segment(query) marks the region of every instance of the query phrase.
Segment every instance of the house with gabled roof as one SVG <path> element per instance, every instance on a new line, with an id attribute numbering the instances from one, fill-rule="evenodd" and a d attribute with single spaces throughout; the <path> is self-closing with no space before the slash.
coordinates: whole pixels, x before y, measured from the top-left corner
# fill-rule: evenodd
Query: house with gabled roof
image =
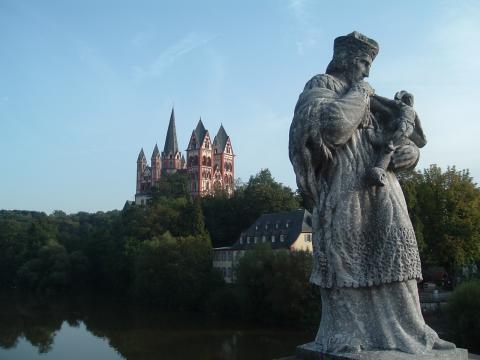
<path id="1" fill-rule="evenodd" d="M 273 250 L 305 251 L 312 252 L 312 216 L 306 209 L 298 209 L 293 211 L 265 214 L 259 217 L 249 228 L 242 232 L 239 238 L 232 246 L 215 248 L 213 250 L 213 266 L 221 271 L 226 282 L 231 283 L 235 281 L 235 267 L 239 260 L 246 252 L 251 250 L 259 244 L 269 244 Z"/>

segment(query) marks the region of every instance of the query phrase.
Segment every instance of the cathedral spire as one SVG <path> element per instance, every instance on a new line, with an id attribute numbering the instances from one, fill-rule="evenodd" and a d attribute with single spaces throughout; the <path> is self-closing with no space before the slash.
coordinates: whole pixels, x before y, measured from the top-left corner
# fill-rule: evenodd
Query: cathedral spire
<path id="1" fill-rule="evenodd" d="M 222 123 L 214 139 L 213 143 L 218 153 L 223 153 L 225 149 L 229 137 L 225 130 L 223 126 L 223 124 Z"/>
<path id="2" fill-rule="evenodd" d="M 146 158 L 142 147 L 141 150 L 138 156 L 137 161 L 138 162 L 146 162 Z"/>
<path id="3" fill-rule="evenodd" d="M 174 109 L 172 106 L 172 109 L 168 128 L 165 143 L 164 149 L 164 153 L 166 154 L 170 153 L 175 154 L 178 152 L 178 146 L 176 133 L 175 118 Z"/>
<path id="4" fill-rule="evenodd" d="M 203 124 L 201 117 L 200 117 L 199 121 L 194 131 L 195 133 L 196 139 L 198 146 L 202 146 L 200 145 L 202 144 L 204 139 L 207 132 Z"/>
<path id="5" fill-rule="evenodd" d="M 160 153 L 157 145 L 156 143 L 152 154 L 152 158 L 157 158 L 155 157 L 160 156 Z"/>

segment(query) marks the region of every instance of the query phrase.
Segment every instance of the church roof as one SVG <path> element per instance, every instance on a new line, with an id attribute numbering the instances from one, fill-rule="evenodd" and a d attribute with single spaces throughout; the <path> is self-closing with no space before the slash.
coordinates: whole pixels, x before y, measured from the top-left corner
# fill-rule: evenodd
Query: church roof
<path id="1" fill-rule="evenodd" d="M 221 125 L 214 139 L 214 145 L 217 149 L 218 153 L 220 153 L 224 151 L 227 142 L 229 137 L 224 128 L 223 125 Z"/>
<path id="2" fill-rule="evenodd" d="M 138 156 L 137 161 L 138 162 L 145 161 L 146 163 L 146 158 L 144 153 L 143 148 L 142 148 Z"/>
<path id="3" fill-rule="evenodd" d="M 160 154 L 157 144 L 156 144 L 153 151 L 152 155 L 152 159 L 153 158 L 157 156 L 160 155 Z"/>
<path id="4" fill-rule="evenodd" d="M 175 120 L 174 108 L 172 106 L 172 110 L 166 137 L 164 149 L 164 153 L 174 153 L 174 154 L 178 152 L 178 145 L 176 133 Z"/>
<path id="5" fill-rule="evenodd" d="M 196 146 L 200 147 L 203 142 L 204 139 L 207 132 L 202 122 L 201 117 L 194 131 L 195 133 L 196 140 L 198 145 Z"/>

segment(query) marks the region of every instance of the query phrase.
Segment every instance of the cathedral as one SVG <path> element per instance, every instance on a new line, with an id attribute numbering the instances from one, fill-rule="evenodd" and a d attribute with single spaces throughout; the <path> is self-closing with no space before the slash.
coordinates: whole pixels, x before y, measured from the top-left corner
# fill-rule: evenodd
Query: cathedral
<path id="1" fill-rule="evenodd" d="M 156 144 L 151 157 L 151 162 L 149 166 L 142 147 L 137 160 L 137 174 L 135 201 L 136 205 L 144 205 L 150 197 L 152 189 L 162 176 L 178 172 L 183 172 L 187 174 L 190 194 L 194 197 L 201 197 L 212 193 L 216 189 L 222 189 L 232 196 L 234 188 L 234 155 L 230 138 L 221 124 L 212 142 L 209 132 L 204 128 L 201 118 L 191 135 L 186 152 L 186 159 L 179 150 L 176 133 L 174 108 L 172 109 L 163 151 L 161 154 Z"/>

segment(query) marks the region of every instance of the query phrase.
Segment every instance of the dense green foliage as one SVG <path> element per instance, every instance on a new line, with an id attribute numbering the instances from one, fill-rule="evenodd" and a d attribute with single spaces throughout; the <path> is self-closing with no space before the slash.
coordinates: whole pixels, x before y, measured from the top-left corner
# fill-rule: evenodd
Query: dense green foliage
<path id="1" fill-rule="evenodd" d="M 240 259 L 237 270 L 238 286 L 245 294 L 245 314 L 254 320 L 272 322 L 280 321 L 290 323 L 299 322 L 313 324 L 318 324 L 320 317 L 320 309 L 321 303 L 318 290 L 308 282 L 312 267 L 312 255 L 305 252 L 291 252 L 287 250 L 273 251 L 269 244 L 260 244 L 252 251 L 247 253 Z"/>
<path id="2" fill-rule="evenodd" d="M 449 331 L 453 339 L 458 346 L 466 348 L 470 351 L 476 352 L 480 351 L 480 308 L 479 304 L 480 294 L 480 280 L 475 280 L 463 283 L 457 287 L 448 302 L 446 309 L 449 322 Z"/>
<path id="3" fill-rule="evenodd" d="M 211 285 L 219 282 L 218 275 L 211 268 L 211 245 L 209 236 L 205 229 L 201 207 L 199 203 L 190 199 L 186 190 L 186 179 L 179 174 L 162 180 L 149 207 L 129 206 L 121 212 L 116 211 L 92 214 L 80 213 L 70 215 L 57 211 L 50 215 L 35 212 L 9 211 L 0 211 L 0 287 L 5 288 L 14 288 L 42 293 L 49 292 L 68 292 L 92 289 L 114 292 L 123 295 L 131 295 L 137 300 L 157 303 L 168 307 L 197 309 Z"/>
<path id="4" fill-rule="evenodd" d="M 480 260 L 480 190 L 473 181 L 468 171 L 457 171 L 455 167 L 449 168 L 444 172 L 437 166 L 433 165 L 422 172 L 412 172 L 401 175 L 400 180 L 405 196 L 411 219 L 414 226 L 422 260 L 426 265 L 442 265 L 453 274 L 456 267 Z"/>
<path id="5" fill-rule="evenodd" d="M 104 291 L 143 302 L 155 304 L 167 309 L 205 310 L 205 306 L 231 293 L 224 285 L 220 274 L 212 268 L 210 233 L 229 244 L 235 241 L 241 231 L 263 213 L 295 209 L 299 204 L 291 189 L 275 182 L 268 170 L 263 170 L 244 184 L 239 186 L 234 196 L 229 198 L 223 194 L 201 200 L 191 199 L 188 193 L 186 175 L 176 174 L 164 177 L 159 183 L 148 206 L 128 206 L 122 211 L 100 212 L 93 214 L 81 213 L 68 215 L 60 211 L 47 215 L 43 213 L 22 211 L 0 211 L 0 288 L 24 290 L 38 293 L 79 292 Z M 231 303 L 239 300 L 237 293 L 244 290 L 236 290 Z"/>
<path id="6" fill-rule="evenodd" d="M 279 250 L 273 251 L 269 244 L 258 244 L 255 249 L 246 253 L 239 261 L 236 268 L 237 282 L 232 285 L 225 284 L 210 295 L 208 306 L 208 312 L 224 317 L 230 318 L 234 317 L 247 319 L 259 323 L 271 324 L 306 325 L 317 326 L 320 319 L 321 302 L 319 289 L 309 283 L 309 278 L 312 267 L 312 255 L 306 252 L 292 252 L 285 250 Z"/>
<path id="7" fill-rule="evenodd" d="M 320 303 L 318 295 L 308 282 L 312 259 L 309 254 L 277 251 L 261 246 L 241 258 L 236 271 L 238 282 L 234 285 L 224 284 L 219 273 L 212 268 L 212 242 L 217 246 L 231 245 L 238 238 L 239 234 L 263 213 L 294 210 L 299 207 L 300 199 L 291 189 L 276 182 L 268 170 L 262 170 L 246 183 L 238 185 L 233 197 L 218 193 L 200 200 L 191 199 L 188 193 L 186 175 L 178 174 L 162 178 L 148 206 L 128 206 L 121 211 L 68 214 L 58 211 L 48 215 L 39 212 L 19 211 L 0 211 L 0 290 L 13 289 L 44 293 L 94 292 L 105 291 L 136 301 L 152 303 L 166 309 L 180 309 L 206 311 L 220 315 L 236 315 L 258 321 L 291 323 L 300 322 L 317 323 Z M 443 173 L 436 165 L 422 172 L 413 172 L 402 175 L 401 182 L 420 246 L 423 263 L 446 266 L 450 270 L 457 266 L 480 260 L 480 191 L 466 171 L 459 172 L 452 168 Z"/>

